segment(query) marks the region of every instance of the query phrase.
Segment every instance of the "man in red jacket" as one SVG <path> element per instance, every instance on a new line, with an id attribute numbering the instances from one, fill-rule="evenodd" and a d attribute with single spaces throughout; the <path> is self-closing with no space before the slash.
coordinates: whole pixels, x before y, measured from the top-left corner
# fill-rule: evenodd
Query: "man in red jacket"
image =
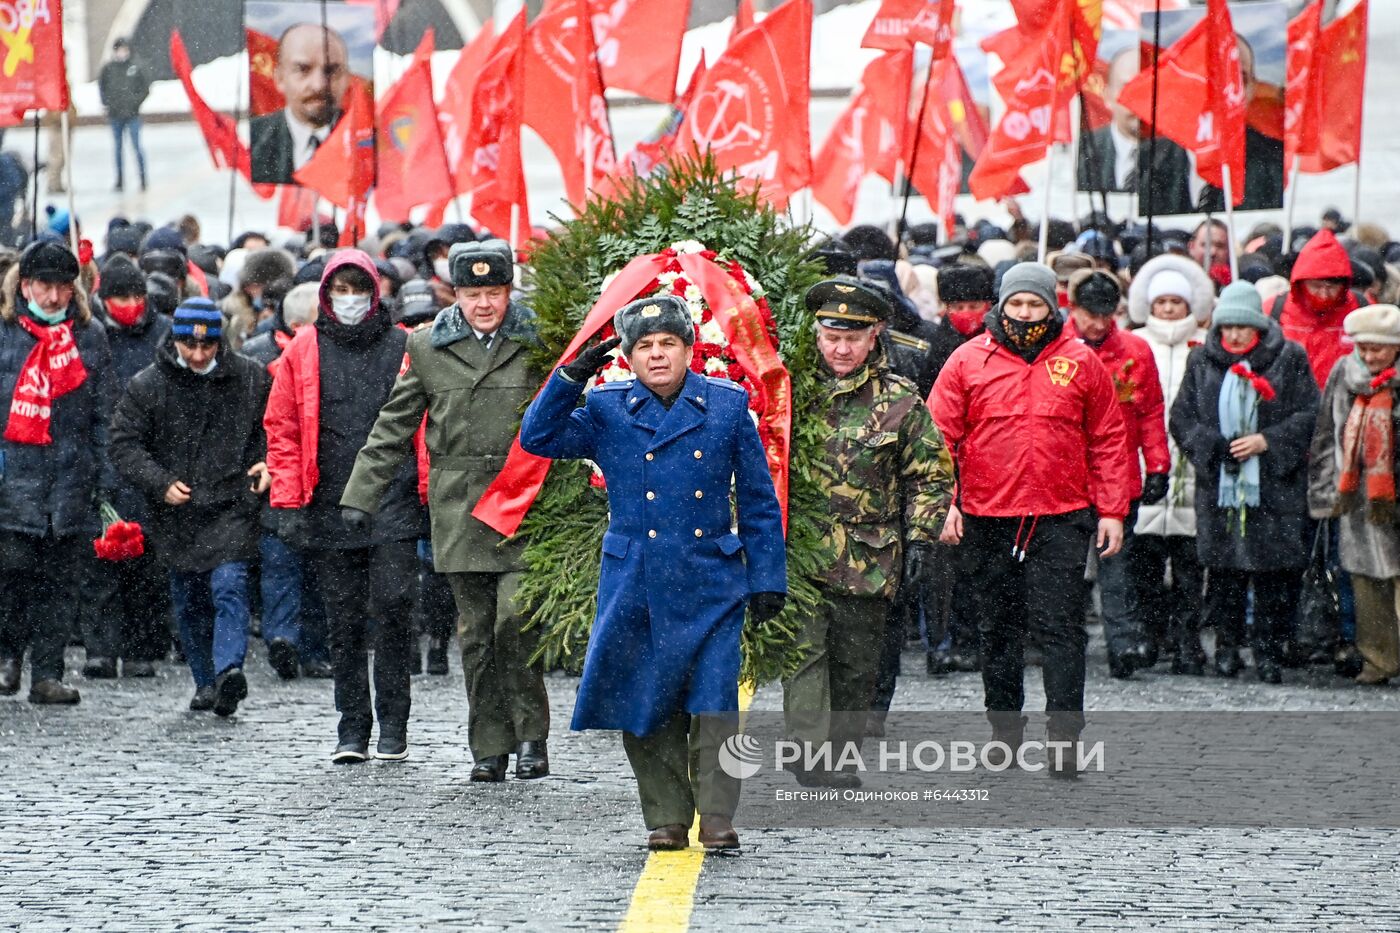
<path id="1" fill-rule="evenodd" d="M 1354 346 L 1343 332 L 1343 321 L 1348 314 L 1359 307 L 1359 301 L 1351 291 L 1352 269 L 1350 258 L 1331 230 L 1323 229 L 1313 236 L 1299 253 L 1291 271 L 1291 289 L 1286 299 L 1276 301 L 1269 312 L 1281 324 L 1285 337 L 1302 345 L 1307 354 L 1318 387 L 1324 387 L 1336 362 L 1351 352 Z"/>
<path id="2" fill-rule="evenodd" d="M 957 348 L 941 372 L 929 399 L 932 415 L 954 457 L 959 488 L 941 540 L 966 549 L 964 566 L 979 567 L 972 607 L 982 632 L 985 704 L 995 739 L 1019 747 L 1024 728 L 1023 646 L 1029 630 L 1042 648 L 1050 740 L 1075 742 L 1082 729 L 1086 634 L 1083 627 L 1084 573 L 1091 538 L 1104 558 L 1119 553 L 1129 507 L 1133 467 L 1128 457 L 1125 426 L 1109 374 L 1091 348 L 1066 333 L 1056 311 L 1056 274 L 1041 264 L 1023 263 L 1006 271 L 997 307 L 987 315 L 987 332 Z M 1075 776 L 1074 754 L 1048 757 L 1053 774 Z"/>
<path id="3" fill-rule="evenodd" d="M 1121 680 L 1130 677 L 1135 669 L 1148 669 L 1156 663 L 1159 647 L 1145 638 L 1138 614 L 1137 598 L 1127 570 L 1138 503 L 1154 504 L 1166 496 L 1171 460 L 1167 442 L 1164 399 L 1153 353 L 1146 341 L 1134 334 L 1120 330 L 1113 319 L 1123 295 L 1115 277 L 1099 270 L 1076 273 L 1069 283 L 1069 318 L 1066 333 L 1077 337 L 1094 350 L 1108 372 L 1124 419 L 1130 461 L 1141 459 L 1146 471 L 1146 482 L 1134 461 L 1129 488 L 1131 506 L 1124 533 L 1124 545 L 1119 554 L 1099 560 L 1098 575 L 1110 675 Z"/>

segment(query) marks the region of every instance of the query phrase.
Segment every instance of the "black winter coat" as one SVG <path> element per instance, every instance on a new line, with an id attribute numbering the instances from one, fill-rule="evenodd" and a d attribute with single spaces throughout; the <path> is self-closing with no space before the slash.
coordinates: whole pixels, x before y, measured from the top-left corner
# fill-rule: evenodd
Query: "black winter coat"
<path id="1" fill-rule="evenodd" d="M 259 496 L 251 492 L 247 469 L 266 458 L 262 420 L 271 381 L 263 368 L 224 347 L 213 372 L 203 377 L 179 366 L 174 342 L 167 340 L 161 347 L 156 362 L 136 375 L 117 405 L 112 424 L 112 458 L 122 477 L 142 492 L 148 502 L 147 539 L 158 559 L 173 570 L 204 572 L 228 561 L 251 560 L 256 553 Z M 190 502 L 172 507 L 163 501 L 167 488 L 178 480 L 191 488 Z"/>
<path id="2" fill-rule="evenodd" d="M 74 339 L 88 376 L 80 387 L 54 400 L 50 432 L 54 442 L 48 445 L 19 444 L 0 438 L 0 530 L 40 536 L 96 535 L 100 530 L 96 505 L 99 498 L 109 498 L 117 479 L 107 460 L 108 438 L 107 427 L 114 399 L 111 351 L 102 325 L 79 310 L 76 298 L 70 309 Z M 0 313 L 0 396 L 7 410 L 22 368 L 36 341 L 13 317 L 15 307 L 25 307 L 26 301 L 17 294 L 11 296 Z"/>
<path id="3" fill-rule="evenodd" d="M 1254 372 L 1266 377 L 1278 397 L 1260 403 L 1257 421 L 1269 447 L 1260 457 L 1260 506 L 1248 508 L 1242 537 L 1236 515 L 1218 503 L 1220 465 L 1228 458 L 1228 442 L 1221 430 L 1218 408 L 1222 383 L 1231 365 L 1240 359 L 1222 348 L 1218 326 L 1211 329 L 1204 346 L 1192 352 L 1170 418 L 1170 432 L 1196 471 L 1195 505 L 1198 555 L 1203 566 L 1249 571 L 1279 570 L 1306 566 L 1308 554 L 1307 458 L 1319 403 L 1319 393 L 1302 346 L 1284 339 L 1278 324 L 1270 322 L 1258 345 L 1245 356 Z"/>
<path id="4" fill-rule="evenodd" d="M 931 344 L 929 356 L 929 365 L 935 381 L 954 351 L 969 339 L 958 332 L 944 317 L 935 325 L 928 339 Z"/>
<path id="5" fill-rule="evenodd" d="M 132 327 L 124 327 L 107 317 L 101 301 L 94 301 L 106 332 L 112 356 L 113 368 L 113 398 L 119 400 L 135 375 L 155 361 L 159 349 L 170 333 L 171 319 L 149 307 L 143 315 Z M 117 483 L 111 502 L 123 519 L 143 523 L 147 522 L 148 504 L 145 495 L 129 482 L 118 476 Z"/>

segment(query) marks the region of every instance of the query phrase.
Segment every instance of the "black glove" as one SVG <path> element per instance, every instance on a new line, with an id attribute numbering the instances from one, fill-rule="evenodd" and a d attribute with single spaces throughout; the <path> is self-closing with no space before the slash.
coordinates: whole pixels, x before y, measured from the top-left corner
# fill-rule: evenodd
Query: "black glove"
<path id="1" fill-rule="evenodd" d="M 620 345 L 620 338 L 614 337 L 581 351 L 572 362 L 562 367 L 563 374 L 573 382 L 584 383 L 592 379 L 609 361 L 609 353 Z"/>
<path id="2" fill-rule="evenodd" d="M 1145 478 L 1140 502 L 1145 505 L 1153 505 L 1163 500 L 1167 496 L 1169 481 L 1169 475 L 1165 473 L 1149 473 Z"/>
<path id="3" fill-rule="evenodd" d="M 782 612 L 786 601 L 786 594 L 781 592 L 757 592 L 751 596 L 749 604 L 750 617 L 755 625 L 760 625 L 774 618 Z"/>
<path id="4" fill-rule="evenodd" d="M 342 521 L 347 530 L 353 533 L 368 533 L 370 529 L 371 515 L 359 509 L 351 507 L 343 507 L 341 511 Z"/>
<path id="5" fill-rule="evenodd" d="M 902 585 L 906 587 L 919 586 L 931 580 L 934 572 L 934 546 L 926 542 L 919 541 L 908 544 L 905 552 Z"/>

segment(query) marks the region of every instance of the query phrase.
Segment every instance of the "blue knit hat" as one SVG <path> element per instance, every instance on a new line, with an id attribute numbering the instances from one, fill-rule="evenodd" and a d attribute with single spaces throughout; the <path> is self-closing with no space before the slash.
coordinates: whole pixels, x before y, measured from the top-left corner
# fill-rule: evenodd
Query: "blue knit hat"
<path id="1" fill-rule="evenodd" d="M 1268 330 L 1269 321 L 1263 314 L 1261 297 L 1255 286 L 1247 282 L 1238 282 L 1228 285 L 1221 293 L 1212 320 L 1217 327 L 1226 326 L 1246 326 L 1262 331 Z"/>
<path id="2" fill-rule="evenodd" d="M 181 341 L 217 341 L 221 339 L 223 317 L 216 304 L 206 297 L 192 297 L 183 301 L 175 310 L 171 332 L 174 340 Z"/>

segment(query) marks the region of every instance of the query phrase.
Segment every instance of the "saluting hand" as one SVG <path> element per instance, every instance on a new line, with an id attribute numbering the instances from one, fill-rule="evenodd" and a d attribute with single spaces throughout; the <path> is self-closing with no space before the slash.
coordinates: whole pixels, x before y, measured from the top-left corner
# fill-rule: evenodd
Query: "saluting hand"
<path id="1" fill-rule="evenodd" d="M 608 362 L 612 351 L 620 345 L 620 338 L 614 337 L 581 351 L 572 362 L 562 367 L 563 374 L 572 381 L 582 383 L 592 379 Z"/>

